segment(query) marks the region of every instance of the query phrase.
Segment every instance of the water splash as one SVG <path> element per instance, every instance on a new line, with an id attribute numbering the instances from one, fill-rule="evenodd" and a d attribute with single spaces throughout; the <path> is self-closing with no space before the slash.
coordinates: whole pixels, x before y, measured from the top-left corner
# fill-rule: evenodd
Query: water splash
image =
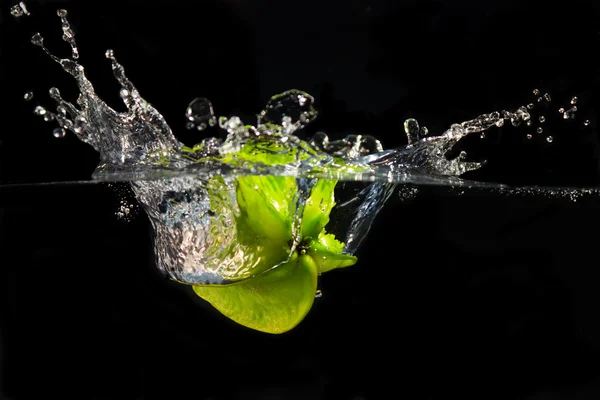
<path id="1" fill-rule="evenodd" d="M 466 185 L 457 176 L 481 168 L 486 161 L 470 161 L 465 151 L 452 158 L 448 156 L 459 141 L 468 135 L 476 133 L 483 139 L 488 130 L 510 124 L 515 127 L 524 124 L 540 134 L 543 128 L 533 126 L 530 111 L 536 107 L 532 102 L 513 111 L 495 111 L 464 122 L 453 124 L 440 135 L 433 136 L 414 119 L 405 120 L 404 127 L 408 144 L 399 148 L 384 150 L 378 139 L 368 135 L 350 135 L 338 140 L 330 140 L 326 133 L 319 132 L 305 142 L 294 135 L 317 117 L 313 96 L 295 89 L 273 96 L 257 116 L 257 126 L 245 125 L 238 116 L 216 117 L 212 103 L 206 98 L 195 98 L 186 109 L 187 127 L 200 130 L 217 126 L 227 133 L 225 140 L 210 137 L 189 148 L 177 140 L 162 115 L 147 102 L 125 75 L 124 67 L 118 63 L 112 50 L 105 51 L 114 75 L 121 87 L 119 93 L 127 110 L 121 113 L 114 110 L 98 97 L 82 66 L 78 63 L 79 51 L 65 10 L 59 10 L 64 39 L 72 48 L 72 58 L 61 59 L 53 55 L 44 45 L 43 37 L 38 33 L 32 37 L 32 43 L 40 48 L 76 80 L 80 93 L 75 105 L 63 99 L 57 88 L 51 88 L 49 94 L 56 104 L 56 113 L 39 105 L 34 112 L 48 120 L 56 120 L 59 126 L 54 132 L 55 137 L 64 137 L 68 130 L 100 152 L 100 163 L 93 175 L 98 180 L 128 180 L 136 197 L 149 216 L 155 232 L 155 250 L 158 267 L 168 276 L 183 283 L 196 284 L 225 283 L 250 278 L 257 262 L 236 236 L 236 222 L 240 212 L 236 190 L 240 177 L 256 175 L 278 176 L 293 179 L 296 190 L 289 199 L 293 235 L 288 256 L 300 245 L 298 231 L 301 217 L 318 179 L 372 181 L 350 199 L 341 199 L 337 207 L 348 223 L 338 232 L 346 253 L 353 254 L 366 236 L 374 219 L 399 183 Z M 550 95 L 536 89 L 533 93 L 538 103 L 551 102 Z M 577 100 L 571 99 L 571 108 L 562 113 L 575 113 Z M 244 154 L 243 149 L 253 149 L 253 155 Z M 271 162 L 261 161 L 263 156 Z"/>

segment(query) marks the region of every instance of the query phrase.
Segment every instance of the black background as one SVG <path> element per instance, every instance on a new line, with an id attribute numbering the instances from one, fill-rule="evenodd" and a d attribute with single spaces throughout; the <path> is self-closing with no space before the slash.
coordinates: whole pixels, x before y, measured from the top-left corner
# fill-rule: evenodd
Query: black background
<path id="1" fill-rule="evenodd" d="M 116 108 L 123 110 L 104 50 L 111 47 L 144 98 L 160 110 L 181 140 L 192 145 L 207 134 L 184 130 L 184 109 L 197 96 L 210 97 L 218 115 L 238 115 L 248 122 L 272 94 L 295 87 L 313 94 L 320 118 L 305 134 L 321 129 L 335 136 L 364 132 L 380 137 L 386 149 L 406 143 L 400 124 L 408 117 L 418 118 L 435 135 L 450 125 L 493 110 L 510 109 L 534 101 L 533 87 L 553 95 L 544 134 L 527 141 L 528 127 L 491 130 L 485 140 L 470 137 L 462 145 L 473 159 L 487 158 L 489 164 L 470 178 L 516 184 L 594 185 L 598 183 L 598 141 L 596 125 L 600 6 L 593 1 L 549 2 L 383 1 L 113 1 L 28 1 L 31 16 L 15 19 L 8 14 L 10 3 L 3 0 L 0 12 L 2 122 L 0 126 L 0 266 L 1 392 L 13 400 L 54 396 L 65 398 L 115 399 L 192 398 L 205 399 L 368 399 L 391 398 L 430 399 L 600 399 L 597 246 L 600 206 L 592 195 L 574 202 L 542 196 L 506 196 L 487 191 L 460 195 L 446 189 L 424 188 L 408 202 L 394 197 L 376 221 L 354 267 L 323 276 L 319 284 L 324 293 L 303 323 L 287 334 L 275 336 L 249 331 L 227 320 L 184 289 L 161 278 L 153 269 L 150 226 L 142 213 L 126 224 L 113 215 L 124 190 L 104 185 L 8 186 L 18 184 L 88 179 L 98 162 L 95 152 L 69 135 L 60 141 L 50 135 L 54 126 L 31 114 L 35 104 L 51 106 L 46 90 L 56 85 L 68 100 L 77 97 L 73 80 L 28 41 L 39 30 L 54 54 L 65 57 L 70 51 L 62 40 L 56 8 L 66 8 L 80 46 L 81 60 L 99 95 Z M 580 100 L 577 120 L 564 122 L 556 111 L 575 94 Z M 36 94 L 30 103 L 22 100 L 28 89 Z M 550 144 L 544 140 L 547 133 L 556 139 Z M 584 130 L 583 119 L 593 122 Z"/>

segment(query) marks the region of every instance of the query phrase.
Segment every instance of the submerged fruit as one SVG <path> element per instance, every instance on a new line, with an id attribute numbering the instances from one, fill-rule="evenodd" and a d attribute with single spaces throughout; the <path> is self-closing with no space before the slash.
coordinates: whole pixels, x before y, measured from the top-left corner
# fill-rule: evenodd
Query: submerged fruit
<path id="1" fill-rule="evenodd" d="M 238 210 L 235 227 L 238 244 L 248 253 L 243 262 L 252 263 L 249 268 L 250 276 L 227 284 L 219 285 L 196 285 L 192 287 L 196 294 L 211 304 L 225 316 L 246 327 L 268 333 L 277 334 L 291 330 L 301 322 L 312 306 L 317 290 L 318 275 L 333 269 L 352 265 L 358 260 L 354 256 L 343 253 L 344 245 L 324 230 L 335 202 L 334 197 L 335 180 L 315 180 L 303 200 L 299 202 L 300 192 L 296 178 L 283 176 L 244 176 L 235 178 L 235 203 L 230 206 Z M 258 146 L 251 148 L 248 143 L 239 154 L 227 155 L 231 160 L 239 157 L 259 159 L 263 163 L 269 161 L 269 154 Z M 270 159 L 276 162 L 286 162 L 286 156 L 279 153 Z M 217 197 L 219 190 L 209 191 L 209 196 Z"/>

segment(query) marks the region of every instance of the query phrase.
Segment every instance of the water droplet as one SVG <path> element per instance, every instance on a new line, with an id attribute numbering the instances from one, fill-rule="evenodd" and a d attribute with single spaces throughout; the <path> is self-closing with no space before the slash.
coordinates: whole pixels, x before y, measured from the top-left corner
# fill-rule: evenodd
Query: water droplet
<path id="1" fill-rule="evenodd" d="M 418 123 L 416 119 L 411 118 L 404 120 L 404 130 L 406 134 L 408 139 L 408 143 L 410 144 L 419 140 L 420 130 L 419 124 Z"/>
<path id="2" fill-rule="evenodd" d="M 113 59 L 114 57 L 114 51 L 111 49 L 107 49 L 105 53 L 105 57 L 108 59 Z"/>
<path id="3" fill-rule="evenodd" d="M 53 121 L 55 118 L 53 114 L 51 113 L 46 113 L 43 117 L 44 121 L 47 122 Z"/>
<path id="4" fill-rule="evenodd" d="M 42 46 L 43 44 L 43 40 L 44 40 L 40 33 L 35 33 L 31 38 L 31 43 L 38 46 Z"/>
<path id="5" fill-rule="evenodd" d="M 67 15 L 67 10 L 63 9 L 59 9 L 58 11 L 57 9 L 57 15 L 62 18 L 62 17 L 66 17 Z"/>
<path id="6" fill-rule="evenodd" d="M 196 129 L 199 131 L 202 131 L 206 129 L 207 128 L 207 124 L 203 122 L 199 124 Z"/>
<path id="7" fill-rule="evenodd" d="M 429 133 L 429 131 L 427 127 L 424 126 L 420 128 L 420 136 L 423 137 L 428 135 Z"/>
<path id="8" fill-rule="evenodd" d="M 258 184 L 257 186 L 256 184 L 254 187 L 254 190 L 258 190 L 259 188 Z"/>
<path id="9" fill-rule="evenodd" d="M 463 150 L 463 151 L 460 152 L 459 156 L 460 160 L 466 160 L 467 156 L 467 152 Z"/>
<path id="10" fill-rule="evenodd" d="M 322 262 L 326 262 L 327 261 L 327 257 L 325 256 L 322 257 Z"/>
<path id="11" fill-rule="evenodd" d="M 66 136 L 66 132 L 65 129 L 61 128 L 55 128 L 53 131 L 53 136 L 57 138 L 62 138 Z"/>
<path id="12" fill-rule="evenodd" d="M 534 104 L 533 103 L 529 103 L 527 106 L 528 109 L 532 109 L 534 108 Z"/>
<path id="13" fill-rule="evenodd" d="M 533 94 L 536 96 L 538 96 L 540 94 L 540 90 L 536 88 L 536 89 L 533 90 Z"/>
<path id="14" fill-rule="evenodd" d="M 545 93 L 544 95 L 544 99 L 548 102 L 552 101 L 551 100 L 551 97 L 549 93 Z"/>
<path id="15" fill-rule="evenodd" d="M 542 97 L 538 97 L 537 100 L 538 103 L 543 101 L 545 99 Z"/>
<path id="16" fill-rule="evenodd" d="M 36 106 L 34 110 L 34 113 L 39 116 L 41 116 L 45 115 L 47 111 L 44 107 L 40 106 Z"/>
<path id="17" fill-rule="evenodd" d="M 533 135 L 531 134 L 527 134 L 526 137 L 528 139 L 532 139 Z"/>
<path id="18" fill-rule="evenodd" d="M 186 129 L 190 130 L 195 128 L 195 124 L 192 122 L 190 121 L 186 123 Z"/>
<path id="19" fill-rule="evenodd" d="M 20 2 L 17 4 L 12 6 L 10 10 L 10 14 L 15 17 L 21 17 L 25 15 L 29 16 L 30 14 L 24 2 Z"/>
<path id="20" fill-rule="evenodd" d="M 571 109 L 564 111 L 563 116 L 564 119 L 571 119 L 575 118 L 575 113 L 577 110 L 577 109 L 574 105 Z"/>
<path id="21" fill-rule="evenodd" d="M 119 91 L 119 95 L 122 99 L 126 99 L 130 96 L 130 92 L 127 89 L 123 88 Z"/>
<path id="22" fill-rule="evenodd" d="M 204 128 L 199 129 L 201 130 L 206 128 L 206 122 L 211 122 L 209 121 L 215 119 L 212 103 L 206 98 L 199 97 L 191 101 L 186 109 L 186 118 L 195 124 L 199 127 L 204 123 Z"/>
<path id="23" fill-rule="evenodd" d="M 34 96 L 33 92 L 26 92 L 24 95 L 24 100 L 27 101 L 31 101 L 29 100 L 33 99 L 33 95 Z"/>
<path id="24" fill-rule="evenodd" d="M 589 120 L 585 120 L 583 123 L 584 126 L 588 126 L 590 125 L 590 121 Z"/>
<path id="25" fill-rule="evenodd" d="M 559 108 L 558 111 L 559 113 L 563 114 L 565 111 L 565 109 L 563 108 Z"/>
<path id="26" fill-rule="evenodd" d="M 485 132 L 481 132 L 480 137 L 482 139 L 484 139 L 486 137 Z"/>
<path id="27" fill-rule="evenodd" d="M 577 103 L 578 99 L 576 96 L 573 96 L 570 101 L 571 104 L 573 105 Z"/>
<path id="28" fill-rule="evenodd" d="M 74 126 L 73 128 L 75 133 L 79 134 L 82 133 L 85 129 L 87 125 L 87 121 L 85 117 L 81 116 L 77 116 L 74 121 Z"/>
<path id="29" fill-rule="evenodd" d="M 537 133 L 540 134 L 543 132 L 543 128 L 542 127 L 538 127 L 536 130 Z"/>
<path id="30" fill-rule="evenodd" d="M 553 142 L 553 138 L 552 136 L 548 136 L 546 139 L 546 140 L 548 143 L 552 143 Z"/>
<path id="31" fill-rule="evenodd" d="M 258 124 L 271 123 L 283 125 L 284 118 L 289 117 L 290 119 L 289 124 L 291 124 L 289 131 L 290 133 L 300 128 L 309 123 L 317 117 L 317 111 L 313 108 L 314 98 L 309 94 L 299 90 L 292 89 L 271 97 L 264 108 L 257 117 Z"/>
<path id="32" fill-rule="evenodd" d="M 540 123 L 544 123 L 546 121 L 545 116 L 541 116 L 540 115 L 539 120 Z"/>
<path id="33" fill-rule="evenodd" d="M 60 92 L 58 88 L 54 87 L 53 87 L 49 89 L 49 96 L 53 99 L 58 101 L 61 97 L 60 96 Z"/>
<path id="34" fill-rule="evenodd" d="M 60 104 L 57 108 L 57 113 L 62 117 L 66 117 L 67 113 L 67 111 L 65 107 L 61 105 Z"/>
<path id="35" fill-rule="evenodd" d="M 322 296 L 322 292 L 321 290 L 317 290 L 315 294 L 315 298 L 321 298 Z"/>
<path id="36" fill-rule="evenodd" d="M 530 127 L 531 125 L 532 127 L 532 121 L 530 120 L 526 122 L 526 126 Z"/>

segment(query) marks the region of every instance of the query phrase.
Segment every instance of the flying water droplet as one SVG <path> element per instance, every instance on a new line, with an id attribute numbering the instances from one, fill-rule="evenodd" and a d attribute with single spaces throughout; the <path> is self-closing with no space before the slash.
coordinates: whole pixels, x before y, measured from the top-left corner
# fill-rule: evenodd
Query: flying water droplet
<path id="1" fill-rule="evenodd" d="M 544 99 L 548 102 L 551 102 L 551 97 L 549 93 L 545 93 L 544 95 Z"/>
<path id="2" fill-rule="evenodd" d="M 410 118 L 405 120 L 404 125 L 404 130 L 407 136 L 408 141 L 408 145 L 409 144 L 413 143 L 419 140 L 420 136 L 420 128 L 418 123 L 416 119 Z"/>
<path id="3" fill-rule="evenodd" d="M 424 126 L 420 128 L 420 137 L 423 137 L 428 135 L 429 133 L 429 131 L 427 127 Z"/>
<path id="4" fill-rule="evenodd" d="M 463 151 L 460 152 L 459 157 L 460 160 L 466 160 L 467 158 L 467 152 L 463 150 Z"/>
<path id="5" fill-rule="evenodd" d="M 564 111 L 563 116 L 564 119 L 571 119 L 575 118 L 575 113 L 577 110 L 578 109 L 574 106 L 568 110 Z"/>
<path id="6" fill-rule="evenodd" d="M 314 98 L 307 93 L 296 89 L 292 89 L 271 97 L 267 103 L 264 110 L 257 116 L 258 125 L 267 123 L 271 123 L 283 126 L 288 117 L 289 133 L 301 128 L 312 121 L 317 117 L 317 111 L 313 108 Z"/>
<path id="7" fill-rule="evenodd" d="M 195 128 L 195 124 L 192 122 L 187 122 L 186 125 L 186 129 L 190 130 Z"/>
<path id="8" fill-rule="evenodd" d="M 481 132 L 480 134 L 480 138 L 483 139 L 487 136 L 486 135 L 485 132 Z"/>
<path id="9" fill-rule="evenodd" d="M 44 107 L 40 106 L 36 106 L 34 110 L 34 113 L 39 116 L 41 116 L 45 115 L 47 111 Z"/>
<path id="10" fill-rule="evenodd" d="M 554 139 L 553 138 L 552 136 L 548 136 L 546 139 L 546 140 L 548 143 L 552 143 Z"/>
<path id="11" fill-rule="evenodd" d="M 533 95 L 538 96 L 540 94 L 540 90 L 536 88 L 536 89 L 533 90 Z"/>
<path id="12" fill-rule="evenodd" d="M 577 103 L 578 99 L 576 96 L 573 96 L 570 101 L 570 105 L 571 104 L 573 105 Z"/>
<path id="13" fill-rule="evenodd" d="M 34 95 L 33 92 L 26 92 L 24 95 L 24 99 L 25 101 L 29 101 L 33 99 Z"/>
<path id="14" fill-rule="evenodd" d="M 562 114 L 565 112 L 565 109 L 563 108 L 559 108 L 558 111 L 561 115 Z"/>
<path id="15" fill-rule="evenodd" d="M 526 137 L 528 139 L 532 139 L 533 135 L 531 134 L 527 134 Z"/>
<path id="16" fill-rule="evenodd" d="M 315 294 L 315 298 L 321 298 L 322 296 L 322 292 L 321 290 L 317 290 Z"/>
<path id="17" fill-rule="evenodd" d="M 53 121 L 55 118 L 54 114 L 50 113 L 46 113 L 43 117 L 44 121 L 47 122 Z"/>
<path id="18" fill-rule="evenodd" d="M 24 2 L 20 2 L 17 4 L 12 6 L 10 10 L 10 14 L 14 17 L 18 18 L 24 16 L 22 15 L 26 15 L 29 16 L 30 14 Z"/>
<path id="19" fill-rule="evenodd" d="M 44 40 L 40 33 L 35 33 L 31 38 L 31 43 L 38 46 L 42 46 L 43 44 L 43 40 Z"/>
<path id="20" fill-rule="evenodd" d="M 540 134 L 543 132 L 543 128 L 542 127 L 538 127 L 536 130 L 537 133 Z"/>
<path id="21" fill-rule="evenodd" d="M 534 108 L 534 104 L 533 103 L 529 103 L 527 106 L 528 109 L 532 109 Z"/>
<path id="22" fill-rule="evenodd" d="M 53 131 L 53 136 L 56 138 L 62 138 L 66 136 L 66 132 L 64 128 L 60 127 L 59 128 L 55 128 Z"/>
<path id="23" fill-rule="evenodd" d="M 186 109 L 186 118 L 189 122 L 186 126 L 190 129 L 196 128 L 197 130 L 201 131 L 207 128 L 207 126 L 215 126 L 216 122 L 216 118 L 214 114 L 213 105 L 208 99 L 199 97 L 192 100 Z"/>
<path id="24" fill-rule="evenodd" d="M 74 132 L 78 134 L 81 134 L 85 129 L 87 125 L 87 121 L 85 117 L 81 116 L 77 116 L 74 121 L 73 128 Z"/>
<path id="25" fill-rule="evenodd" d="M 540 123 L 544 123 L 546 121 L 545 116 L 541 116 L 540 115 L 539 120 Z"/>
<path id="26" fill-rule="evenodd" d="M 587 127 L 588 126 L 590 125 L 590 121 L 589 120 L 585 120 L 583 123 L 583 125 Z"/>

